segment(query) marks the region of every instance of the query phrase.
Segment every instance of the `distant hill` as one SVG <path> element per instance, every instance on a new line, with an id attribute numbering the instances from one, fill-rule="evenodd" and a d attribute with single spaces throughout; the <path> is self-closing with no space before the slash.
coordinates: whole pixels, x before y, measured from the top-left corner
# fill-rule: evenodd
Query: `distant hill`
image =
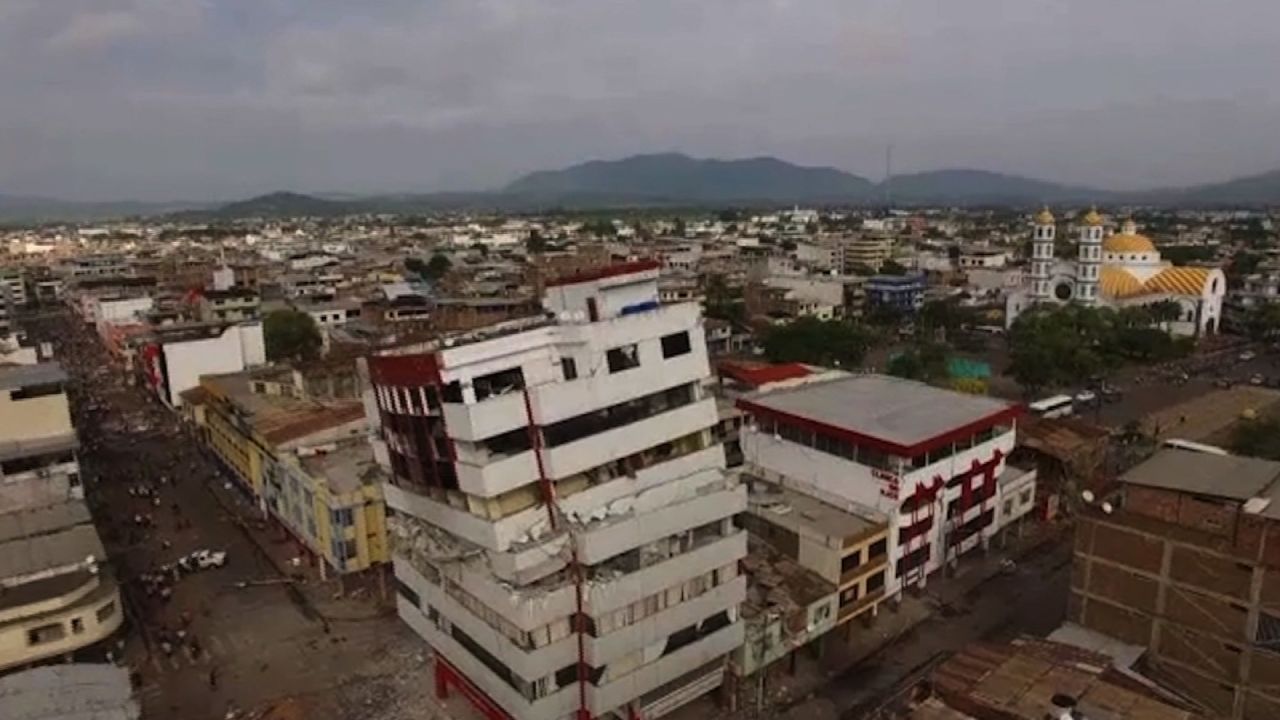
<path id="1" fill-rule="evenodd" d="M 1051 182 L 980 170 L 962 169 L 946 169 L 898 176 L 877 186 L 881 201 L 890 195 L 895 204 L 918 205 L 1007 205 L 1018 206 L 1045 203 L 1051 204 L 1077 202 L 1106 202 L 1116 199 L 1116 193 L 1090 188 L 1064 185 Z"/>
<path id="2" fill-rule="evenodd" d="M 780 202 L 792 201 L 861 203 L 870 198 L 876 185 L 866 179 L 829 167 L 802 167 L 767 157 L 737 160 L 695 159 L 678 153 L 631 156 L 620 160 L 587 162 L 560 170 L 535 172 L 521 177 L 501 190 L 508 196 L 541 198 L 607 196 L 668 203 L 694 204 L 761 201 Z"/>
<path id="3" fill-rule="evenodd" d="M 153 203 L 126 201 L 118 202 L 76 202 L 49 198 L 0 194 L 0 222 L 23 223 L 54 221 L 87 221 L 156 215 L 196 207 L 195 203 L 171 202 L 167 203 Z"/>
<path id="4" fill-rule="evenodd" d="M 261 217 L 318 217 L 357 214 L 418 214 L 445 210 L 498 211 L 584 210 L 631 207 L 815 204 L 824 205 L 880 205 L 890 196 L 894 205 L 1015 206 L 1086 203 L 1172 205 L 1195 207 L 1280 206 L 1280 170 L 1220 183 L 1134 192 L 1114 192 L 974 169 L 947 169 L 895 176 L 887 186 L 831 167 L 804 167 L 768 157 L 734 160 L 695 159 L 679 153 L 639 155 L 612 161 L 593 161 L 558 170 L 532 172 L 493 192 L 320 196 L 280 191 L 223 205 L 188 203 L 76 203 L 52 199 L 0 195 L 0 222 L 29 222 L 47 220 L 87 220 L 167 214 L 177 220 L 208 220 Z"/>
<path id="5" fill-rule="evenodd" d="M 1173 204 L 1197 207 L 1280 205 L 1280 169 L 1266 173 L 1229 180 L 1224 182 L 1172 189 L 1166 189 L 1134 194 L 1138 199 L 1151 198 L 1151 202 L 1159 204 Z"/>

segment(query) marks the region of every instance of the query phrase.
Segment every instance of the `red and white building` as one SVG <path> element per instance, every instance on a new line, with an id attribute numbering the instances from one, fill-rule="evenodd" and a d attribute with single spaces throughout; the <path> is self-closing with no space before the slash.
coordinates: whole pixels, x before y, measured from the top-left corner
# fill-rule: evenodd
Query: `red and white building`
<path id="1" fill-rule="evenodd" d="M 984 546 L 1004 525 L 1029 511 L 1034 503 L 1035 472 L 1012 467 L 1006 460 L 1015 445 L 1015 423 L 1021 407 L 999 400 L 948 391 L 917 382 L 879 375 L 823 375 L 740 399 L 737 406 L 751 417 L 740 433 L 746 464 L 765 478 L 853 512 L 887 516 L 889 526 L 889 576 L 885 595 L 890 598 L 909 585 L 926 583 L 928 575 L 976 547 Z"/>
<path id="2" fill-rule="evenodd" d="M 714 399 L 703 389 L 710 376 L 699 306 L 658 303 L 658 263 L 636 262 L 572 276 L 549 284 L 541 315 L 367 359 L 370 388 L 365 404 L 375 430 L 375 453 L 392 478 L 385 489 L 400 616 L 436 650 L 437 692 L 459 691 L 490 719 L 655 718 L 721 685 L 729 654 L 742 643 L 743 626 L 737 612 L 747 590 L 737 562 L 746 555 L 746 536 L 732 518 L 746 509 L 746 489 L 725 472 L 724 449 L 712 435 L 719 418 Z"/>

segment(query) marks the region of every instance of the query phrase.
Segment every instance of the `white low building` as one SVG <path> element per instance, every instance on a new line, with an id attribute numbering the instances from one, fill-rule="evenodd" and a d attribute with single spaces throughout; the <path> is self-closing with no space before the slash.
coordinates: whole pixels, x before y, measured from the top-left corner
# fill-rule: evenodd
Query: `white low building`
<path id="1" fill-rule="evenodd" d="M 1015 445 L 1015 420 L 1020 407 L 1003 401 L 942 390 L 917 382 L 879 375 L 841 376 L 822 375 L 738 400 L 738 406 L 752 418 L 741 430 L 741 446 L 748 466 L 769 480 L 859 514 L 876 513 L 888 517 L 889 576 L 884 594 L 890 598 L 909 585 L 925 585 L 928 575 L 976 547 L 985 546 L 1004 524 L 1026 513 L 1034 502 L 1034 471 L 1019 470 L 1005 461 Z M 1004 512 L 1004 501 L 1012 499 L 1008 513 Z"/>

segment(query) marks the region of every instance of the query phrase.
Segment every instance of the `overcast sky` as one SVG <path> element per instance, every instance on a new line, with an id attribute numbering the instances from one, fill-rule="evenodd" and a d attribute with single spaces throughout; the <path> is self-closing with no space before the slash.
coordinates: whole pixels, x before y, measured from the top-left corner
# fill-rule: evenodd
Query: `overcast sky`
<path id="1" fill-rule="evenodd" d="M 831 165 L 879 180 L 886 144 L 893 143 L 898 172 L 966 166 L 1119 189 L 1215 180 L 1280 168 L 1280 0 L 0 0 L 0 193 L 91 199 L 229 199 L 282 188 L 321 193 L 495 188 L 523 172 L 636 153 L 675 150 L 714 158 L 771 155 L 799 163 Z"/>

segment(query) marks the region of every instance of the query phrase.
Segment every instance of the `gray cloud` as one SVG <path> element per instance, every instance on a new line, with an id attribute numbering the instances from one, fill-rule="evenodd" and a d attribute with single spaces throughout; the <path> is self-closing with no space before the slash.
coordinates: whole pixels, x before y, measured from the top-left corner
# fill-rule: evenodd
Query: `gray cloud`
<path id="1" fill-rule="evenodd" d="M 1280 86 L 1272 77 L 1280 55 L 1272 30 L 1280 24 L 1280 4 L 1270 0 L 965 0 L 365 0 L 0 0 L 0 192 L 99 198 L 235 197 L 278 188 L 324 191 L 463 189 L 494 186 L 526 170 L 639 152 L 681 150 L 697 155 L 733 156 L 767 154 L 879 176 L 885 144 L 893 142 L 902 171 L 964 165 L 1118 188 L 1203 181 L 1280 166 Z"/>

